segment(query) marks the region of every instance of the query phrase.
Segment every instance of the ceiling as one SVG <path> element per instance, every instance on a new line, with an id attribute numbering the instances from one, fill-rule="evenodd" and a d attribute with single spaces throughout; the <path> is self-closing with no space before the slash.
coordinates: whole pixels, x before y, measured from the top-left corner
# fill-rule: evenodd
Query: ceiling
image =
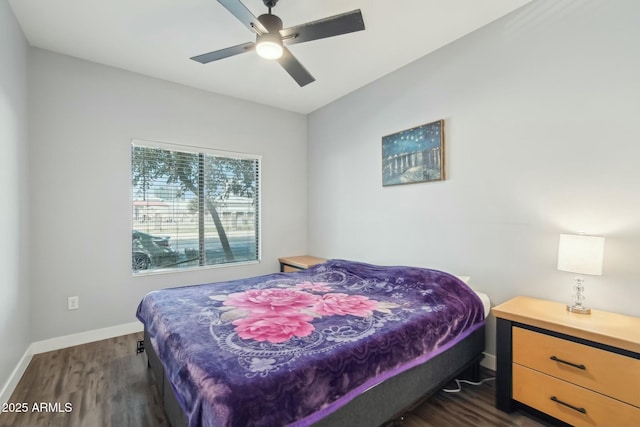
<path id="1" fill-rule="evenodd" d="M 216 0 L 8 0 L 30 45 L 55 52 L 76 57 L 213 92 L 305 114 L 317 109 L 475 30 L 531 1 L 525 0 L 281 0 L 272 12 L 282 18 L 285 28 L 361 8 L 366 27 L 365 31 L 289 46 L 291 51 L 317 80 L 302 88 L 275 62 L 266 60 L 251 52 L 203 65 L 188 59 L 192 56 L 255 40 L 255 36 Z M 267 12 L 262 0 L 242 0 L 247 8 L 256 16 Z"/>

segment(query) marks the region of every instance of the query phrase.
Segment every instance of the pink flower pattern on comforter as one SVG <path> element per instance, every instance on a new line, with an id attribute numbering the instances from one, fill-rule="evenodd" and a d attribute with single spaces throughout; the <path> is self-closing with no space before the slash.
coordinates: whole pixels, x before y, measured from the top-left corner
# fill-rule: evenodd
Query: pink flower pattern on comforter
<path id="1" fill-rule="evenodd" d="M 273 343 L 281 343 L 287 341 L 295 336 L 300 337 L 304 337 L 308 336 L 313 332 L 314 328 L 310 322 L 314 318 L 299 312 L 282 312 L 282 313 L 251 315 L 244 318 L 233 321 L 239 336 L 244 339 L 253 339 L 257 341 L 267 341 Z"/>
<path id="2" fill-rule="evenodd" d="M 322 295 L 311 294 L 297 289 L 308 289 L 314 291 L 327 291 L 332 288 L 326 283 L 317 283 L 305 282 L 297 285 L 293 288 L 284 288 L 253 289 L 238 293 L 231 294 L 227 297 L 223 296 L 213 296 L 213 300 L 224 300 L 223 305 L 235 310 L 240 317 L 232 322 L 239 336 L 244 339 L 253 339 L 257 341 L 267 341 L 273 343 L 281 343 L 287 341 L 293 337 L 308 337 L 315 329 L 311 322 L 316 317 L 339 315 L 343 316 L 348 314 L 361 317 L 369 317 L 378 306 L 378 302 L 361 295 L 350 295 L 343 293 L 326 293 Z M 384 309 L 395 308 L 398 304 L 386 303 Z"/>

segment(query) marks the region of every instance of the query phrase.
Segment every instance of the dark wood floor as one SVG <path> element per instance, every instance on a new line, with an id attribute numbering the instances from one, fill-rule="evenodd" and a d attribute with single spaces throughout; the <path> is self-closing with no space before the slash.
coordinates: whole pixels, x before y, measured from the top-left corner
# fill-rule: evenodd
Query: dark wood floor
<path id="1" fill-rule="evenodd" d="M 16 410 L 15 404 L 27 404 L 26 412 L 7 412 L 0 414 L 0 426 L 24 427 L 94 427 L 107 426 L 120 427 L 169 426 L 144 355 L 135 355 L 136 342 L 142 339 L 142 334 L 133 334 L 65 349 L 35 355 L 9 401 L 14 407 L 4 408 Z M 520 413 L 506 414 L 494 408 L 494 381 L 489 381 L 480 386 L 463 385 L 462 392 L 453 394 L 440 392 L 402 417 L 395 425 L 406 427 L 478 426 L 505 426 L 540 427 L 544 425 Z"/>

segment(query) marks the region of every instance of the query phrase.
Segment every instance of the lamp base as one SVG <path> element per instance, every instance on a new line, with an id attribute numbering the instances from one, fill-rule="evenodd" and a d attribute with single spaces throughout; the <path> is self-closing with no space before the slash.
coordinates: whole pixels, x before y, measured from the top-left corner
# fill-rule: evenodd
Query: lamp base
<path id="1" fill-rule="evenodd" d="M 575 304 L 577 305 L 567 305 L 566 307 L 567 311 L 574 313 L 581 314 L 591 314 L 591 309 L 580 305 Z"/>

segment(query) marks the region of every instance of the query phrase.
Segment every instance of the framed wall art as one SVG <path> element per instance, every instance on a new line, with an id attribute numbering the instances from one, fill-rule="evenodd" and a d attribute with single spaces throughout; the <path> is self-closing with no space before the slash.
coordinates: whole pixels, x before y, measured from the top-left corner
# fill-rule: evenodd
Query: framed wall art
<path id="1" fill-rule="evenodd" d="M 382 168 L 383 186 L 388 186 L 423 182 L 440 181 L 445 180 L 444 155 L 444 120 L 439 120 L 382 137 Z"/>

